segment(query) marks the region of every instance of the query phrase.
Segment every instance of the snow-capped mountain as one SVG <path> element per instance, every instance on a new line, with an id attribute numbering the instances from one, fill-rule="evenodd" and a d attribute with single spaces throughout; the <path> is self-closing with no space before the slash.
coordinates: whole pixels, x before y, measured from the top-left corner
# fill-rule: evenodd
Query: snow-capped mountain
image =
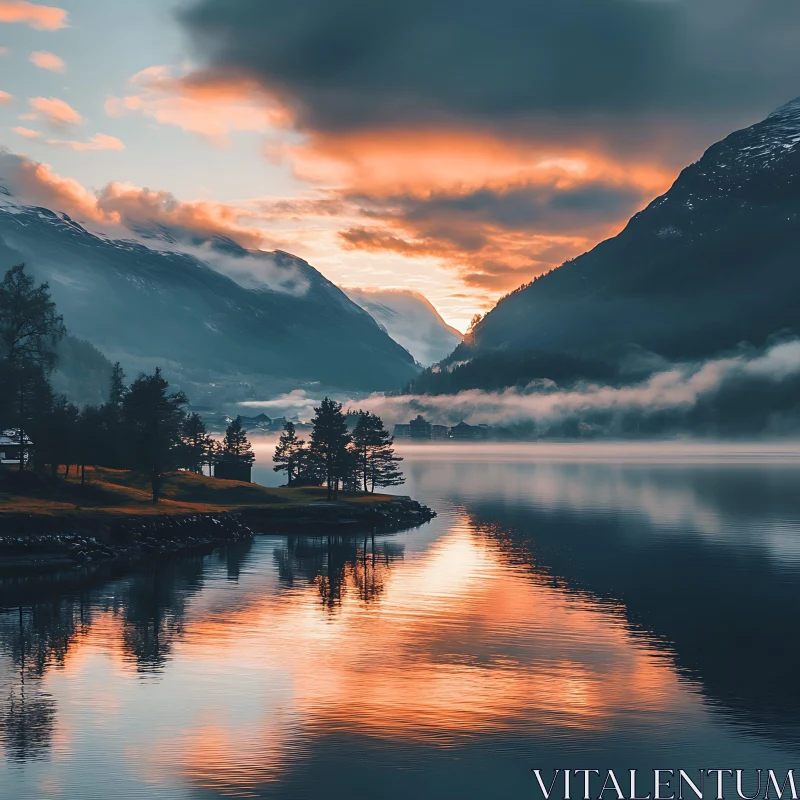
<path id="1" fill-rule="evenodd" d="M 525 362 L 529 374 L 513 376 L 515 381 L 544 377 L 536 361 L 520 359 L 521 352 L 610 358 L 633 345 L 668 358 L 700 358 L 747 343 L 761 346 L 771 335 L 786 331 L 800 335 L 800 102 L 799 98 L 779 108 L 762 121 L 734 133 L 709 148 L 699 161 L 684 169 L 670 189 L 634 216 L 620 234 L 506 297 L 479 324 L 470 343 L 459 346 L 450 361 L 483 360 L 497 364 L 499 360 Z"/>
<path id="2" fill-rule="evenodd" d="M 112 360 L 120 360 L 130 374 L 159 365 L 200 403 L 209 384 L 215 402 L 260 397 L 305 383 L 345 391 L 368 391 L 396 387 L 418 372 L 413 358 L 364 311 L 308 263 L 286 252 L 247 251 L 232 241 L 219 238 L 180 249 L 168 230 L 149 231 L 152 247 L 133 239 L 115 239 L 91 232 L 70 217 L 45 208 L 21 205 L 4 188 L 0 197 L 0 269 L 25 261 L 37 279 L 49 281 L 52 294 L 71 332 L 95 345 Z"/>
<path id="3" fill-rule="evenodd" d="M 409 290 L 358 289 L 348 288 L 344 292 L 356 303 L 368 312 L 388 333 L 392 338 L 410 352 L 420 364 L 427 366 L 444 359 L 463 339 L 463 335 L 443 320 L 436 309 L 422 294 Z"/>

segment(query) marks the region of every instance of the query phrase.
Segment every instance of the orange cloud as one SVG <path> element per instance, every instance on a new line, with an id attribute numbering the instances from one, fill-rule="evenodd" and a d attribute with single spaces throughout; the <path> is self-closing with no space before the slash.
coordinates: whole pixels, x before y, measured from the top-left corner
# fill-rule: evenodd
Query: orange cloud
<path id="1" fill-rule="evenodd" d="M 22 137 L 30 139 L 39 138 L 42 136 L 41 132 L 29 128 L 18 126 L 11 129 L 16 133 Z"/>
<path id="2" fill-rule="evenodd" d="M 555 267 L 618 231 L 632 214 L 669 186 L 674 173 L 651 159 L 622 161 L 595 142 L 569 146 L 562 142 L 503 139 L 467 131 L 388 132 L 384 131 L 346 136 L 318 135 L 284 149 L 281 156 L 291 159 L 298 177 L 332 185 L 319 213 L 327 213 L 335 197 L 347 212 L 337 211 L 342 221 L 338 242 L 344 250 L 372 253 L 394 253 L 407 258 L 435 260 L 454 271 L 466 285 L 501 293 Z"/>
<path id="3" fill-rule="evenodd" d="M 230 133 L 237 131 L 266 132 L 270 127 L 285 122 L 285 113 L 278 105 L 271 103 L 265 92 L 252 82 L 223 79 L 205 80 L 200 76 L 175 76 L 167 66 L 153 66 L 134 75 L 129 81 L 134 92 L 121 97 L 111 96 L 106 100 L 105 109 L 110 116 L 115 117 L 128 113 L 138 113 L 152 118 L 162 124 L 171 125 L 200 134 L 218 143 L 226 143 Z"/>
<path id="4" fill-rule="evenodd" d="M 68 12 L 63 9 L 31 3 L 24 0 L 8 0 L 0 3 L 0 22 L 9 23 L 24 23 L 38 30 L 56 30 L 67 27 Z"/>
<path id="5" fill-rule="evenodd" d="M 5 91 L 0 90 L 0 105 L 3 105 L 9 103 L 13 100 L 13 95 Z"/>
<path id="6" fill-rule="evenodd" d="M 68 148 L 77 151 L 123 150 L 125 149 L 124 143 L 116 137 L 100 133 L 93 136 L 88 142 L 84 142 L 72 140 L 66 140 L 48 139 L 47 144 Z"/>
<path id="7" fill-rule="evenodd" d="M 265 238 L 263 233 L 240 223 L 244 219 L 253 219 L 254 215 L 245 210 L 221 203 L 206 201 L 180 202 L 169 192 L 151 190 L 124 183 L 109 183 L 97 196 L 98 207 L 106 214 L 114 215 L 122 224 L 134 229 L 141 225 L 158 224 L 204 239 L 214 236 L 225 236 L 233 239 L 244 247 L 257 248 L 264 244 Z"/>
<path id="8" fill-rule="evenodd" d="M 263 220 L 263 215 L 257 211 L 209 201 L 180 201 L 168 192 L 152 190 L 124 183 L 110 183 L 97 193 L 89 191 L 77 181 L 59 176 L 47 165 L 22 156 L 0 151 L 0 169 L 13 193 L 26 203 L 44 206 L 67 213 L 80 221 L 90 221 L 108 226 L 121 226 L 131 231 L 152 226 L 164 226 L 189 241 L 202 241 L 214 236 L 229 237 L 245 247 L 256 248 L 265 245 L 266 235 L 254 226 Z M 78 150 L 117 149 L 125 146 L 115 138 L 99 134 L 88 143 L 50 140 L 46 142 Z M 37 138 L 42 135 L 25 128 L 15 131 L 20 135 L 30 138 Z M 121 230 L 120 235 L 129 235 Z"/>
<path id="9" fill-rule="evenodd" d="M 97 205 L 96 196 L 81 185 L 78 181 L 60 176 L 54 173 L 49 165 L 33 161 L 23 156 L 0 151 L 0 168 L 13 193 L 26 203 L 44 206 L 58 210 L 62 210 L 81 219 L 97 222 L 108 220 Z M 27 132 L 20 135 L 28 135 L 29 129 L 21 129 Z"/>
<path id="10" fill-rule="evenodd" d="M 65 127 L 83 123 L 83 117 L 65 101 L 55 98 L 35 97 L 28 100 L 31 111 L 21 116 L 22 119 L 44 121 L 55 127 Z"/>
<path id="11" fill-rule="evenodd" d="M 29 61 L 38 67 L 51 71 L 62 73 L 65 71 L 65 63 L 63 59 L 52 53 L 44 51 L 35 51 L 30 54 Z"/>

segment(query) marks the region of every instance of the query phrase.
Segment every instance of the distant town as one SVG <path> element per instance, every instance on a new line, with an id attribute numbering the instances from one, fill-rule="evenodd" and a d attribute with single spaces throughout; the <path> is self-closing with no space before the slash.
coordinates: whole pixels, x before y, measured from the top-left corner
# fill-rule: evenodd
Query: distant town
<path id="1" fill-rule="evenodd" d="M 483 440 L 490 439 L 495 431 L 487 424 L 470 425 L 463 421 L 454 426 L 434 424 L 420 415 L 406 423 L 394 424 L 393 435 L 396 440 Z M 311 430 L 311 425 L 300 421 L 297 415 L 272 418 L 263 413 L 253 416 L 241 416 L 242 423 L 249 433 L 279 434 L 284 428 L 287 421 L 293 422 L 298 434 Z M 201 412 L 204 419 L 212 430 L 217 429 L 223 430 L 233 419 L 229 416 L 219 413 Z M 355 427 L 358 417 L 357 412 L 349 411 L 346 416 L 350 430 Z"/>
<path id="2" fill-rule="evenodd" d="M 444 440 L 448 439 L 465 440 L 473 440 L 488 439 L 490 435 L 490 427 L 484 424 L 476 425 L 470 425 L 462 421 L 452 427 L 431 423 L 419 415 L 408 423 L 399 423 L 394 426 L 394 439 L 433 440 Z"/>

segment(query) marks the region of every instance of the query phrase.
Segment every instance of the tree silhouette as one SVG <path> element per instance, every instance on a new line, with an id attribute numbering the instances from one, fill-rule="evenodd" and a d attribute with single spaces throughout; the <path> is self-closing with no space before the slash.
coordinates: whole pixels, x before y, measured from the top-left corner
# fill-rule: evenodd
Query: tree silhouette
<path id="1" fill-rule="evenodd" d="M 237 416 L 227 427 L 225 436 L 222 445 L 222 456 L 223 460 L 246 465 L 252 465 L 255 459 L 255 455 L 250 442 L 247 437 L 243 425 L 241 417 Z"/>
<path id="2" fill-rule="evenodd" d="M 277 472 L 285 471 L 287 475 L 287 485 L 292 486 L 295 478 L 302 469 L 305 452 L 305 441 L 298 437 L 293 423 L 288 420 L 277 444 L 273 458 L 276 465 L 273 469 Z"/>
<path id="3" fill-rule="evenodd" d="M 402 484 L 404 480 L 402 473 L 395 465 L 403 459 L 395 454 L 393 447 L 393 439 L 385 428 L 381 418 L 369 412 L 361 412 L 353 436 L 353 446 L 357 455 L 358 475 L 365 492 L 374 492 L 375 486 L 389 486 Z"/>
<path id="4" fill-rule="evenodd" d="M 57 362 L 56 347 L 65 334 L 63 319 L 58 313 L 46 282 L 37 286 L 33 277 L 27 273 L 23 263 L 9 269 L 0 283 L 0 413 L 15 422 L 19 437 L 20 457 L 19 470 L 24 470 L 27 445 L 26 430 L 32 417 L 31 406 L 37 400 L 43 384 Z"/>
<path id="5" fill-rule="evenodd" d="M 152 375 L 141 374 L 131 386 L 123 401 L 122 416 L 132 443 L 131 452 L 132 462 L 149 475 L 154 503 L 158 502 L 164 473 L 176 466 L 184 413 L 182 408 L 188 401 L 183 392 L 168 393 L 169 385 L 158 367 Z"/>
<path id="6" fill-rule="evenodd" d="M 327 487 L 329 500 L 337 498 L 340 480 L 345 477 L 349 460 L 348 448 L 351 438 L 347 431 L 347 423 L 340 404 L 326 397 L 320 406 L 315 408 L 315 416 L 312 421 L 313 428 L 311 434 L 310 449 L 312 457 L 316 459 L 321 467 Z"/>
<path id="7" fill-rule="evenodd" d="M 116 362 L 113 367 L 110 382 L 108 401 L 110 405 L 120 408 L 127 392 L 127 388 L 124 382 L 125 374 L 119 362 Z"/>
<path id="8" fill-rule="evenodd" d="M 208 434 L 206 426 L 201 416 L 194 411 L 186 417 L 181 427 L 181 466 L 197 474 L 201 474 L 203 466 L 208 461 L 212 440 Z"/>

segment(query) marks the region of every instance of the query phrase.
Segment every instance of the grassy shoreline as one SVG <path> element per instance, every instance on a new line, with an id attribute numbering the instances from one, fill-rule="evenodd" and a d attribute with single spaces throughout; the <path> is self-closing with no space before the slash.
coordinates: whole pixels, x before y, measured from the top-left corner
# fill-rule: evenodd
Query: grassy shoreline
<path id="1" fill-rule="evenodd" d="M 405 530 L 431 520 L 436 514 L 410 498 L 387 495 L 340 495 L 338 502 L 327 502 L 327 490 L 316 487 L 272 488 L 179 472 L 165 476 L 162 501 L 154 505 L 146 479 L 133 472 L 91 467 L 84 486 L 78 477 L 4 476 L 0 486 L 0 575 L 17 575 L 96 566 L 103 563 L 131 564 L 151 557 L 207 552 L 266 533 L 289 535 L 348 535 Z"/>
<path id="2" fill-rule="evenodd" d="M 321 487 L 275 488 L 218 479 L 186 472 L 176 472 L 165 476 L 160 503 L 153 503 L 147 478 L 130 471 L 87 466 L 85 485 L 81 485 L 80 478 L 75 475 L 65 478 L 63 468 L 56 480 L 40 480 L 28 475 L 22 484 L 17 484 L 17 476 L 8 473 L 0 486 L 0 523 L 5 515 L 17 515 L 70 518 L 76 521 L 88 517 L 103 517 L 114 518 L 235 512 L 260 509 L 269 510 L 297 509 L 327 500 L 327 491 Z M 359 506 L 378 505 L 396 500 L 394 496 L 379 494 L 340 495 L 339 502 Z"/>

